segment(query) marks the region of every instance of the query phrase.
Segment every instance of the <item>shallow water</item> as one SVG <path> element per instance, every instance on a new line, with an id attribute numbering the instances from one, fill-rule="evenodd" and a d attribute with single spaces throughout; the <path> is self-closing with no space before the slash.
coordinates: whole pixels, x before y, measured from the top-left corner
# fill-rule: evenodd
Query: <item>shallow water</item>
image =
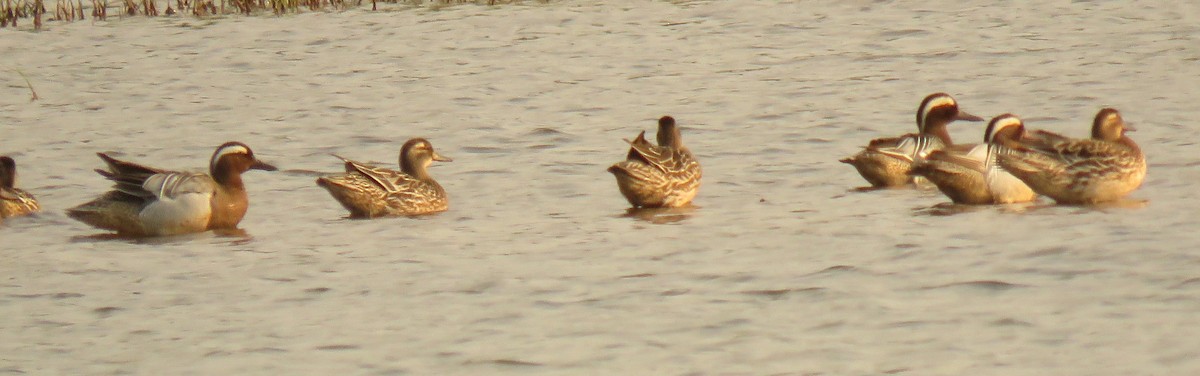
<path id="1" fill-rule="evenodd" d="M 1200 90 L 1200 6 L 1086 2 L 996 7 L 990 2 L 738 2 L 557 2 L 546 5 L 312 13 L 281 17 L 147 18 L 56 24 L 40 33 L 0 29 L 0 63 L 26 73 L 42 100 L 30 103 L 24 80 L 9 71 L 0 82 L 0 152 L 16 157 L 23 187 L 40 196 L 45 213 L 0 224 L 4 254 L 0 277 L 0 374 L 499 374 L 644 374 L 1179 375 L 1200 373 L 1200 260 L 1194 182 L 1200 181 L 1194 122 Z M 873 137 L 911 132 L 915 108 L 925 93 L 953 93 L 964 110 L 987 117 L 1013 111 L 1032 127 L 1083 137 L 1097 109 L 1113 105 L 1140 130 L 1133 134 L 1151 161 L 1146 184 L 1122 204 L 1091 208 L 1032 205 L 974 208 L 951 207 L 935 190 L 857 191 L 866 182 L 838 161 Z M 217 144 L 241 140 L 284 171 L 245 175 L 252 202 L 241 236 L 203 234 L 151 240 L 114 240 L 65 217 L 62 211 L 105 191 L 97 151 L 164 168 L 201 169 Z M 413 219 L 352 220 L 313 180 L 341 166 L 329 153 L 393 166 L 405 138 L 424 136 L 454 161 L 431 170 L 452 196 L 450 212 Z M 622 138 L 631 138 L 666 113 L 676 116 L 706 175 L 695 209 L 630 215 L 606 167 L 624 155 Z M 982 138 L 982 123 L 951 125 L 960 143 Z"/>

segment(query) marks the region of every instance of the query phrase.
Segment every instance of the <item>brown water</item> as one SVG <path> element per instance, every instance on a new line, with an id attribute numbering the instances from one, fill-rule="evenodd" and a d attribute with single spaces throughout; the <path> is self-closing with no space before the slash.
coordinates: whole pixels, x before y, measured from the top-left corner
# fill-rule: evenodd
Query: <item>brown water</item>
<path id="1" fill-rule="evenodd" d="M 994 8 L 990 2 L 731 2 L 557 2 L 546 5 L 320 13 L 280 17 L 142 18 L 52 25 L 44 32 L 0 30 L 0 151 L 18 159 L 22 186 L 40 196 L 45 213 L 0 224 L 0 374 L 470 374 L 1183 375 L 1200 373 L 1200 259 L 1195 182 L 1200 181 L 1195 122 L 1200 94 L 1200 7 L 1180 3 L 1081 2 Z M 865 183 L 849 166 L 835 162 L 874 137 L 910 132 L 920 97 L 937 90 L 953 93 L 966 111 L 987 116 L 1013 111 L 1031 126 L 1082 137 L 1099 107 L 1116 106 L 1140 130 L 1133 134 L 1151 161 L 1146 184 L 1121 205 L 1098 208 L 1027 206 L 956 209 L 934 190 L 854 191 Z M 107 190 L 95 151 L 120 151 L 124 158 L 166 168 L 203 169 L 214 147 L 227 140 L 242 140 L 285 171 L 246 175 L 252 203 L 241 238 L 209 234 L 140 241 L 96 239 L 99 232 L 65 217 L 62 211 Z M 350 220 L 313 178 L 341 167 L 329 153 L 392 165 L 403 140 L 421 135 L 454 160 L 431 170 L 451 194 L 451 211 L 418 219 Z M 680 119 L 686 141 L 705 167 L 696 209 L 629 216 L 606 167 L 624 156 L 623 143 L 666 113 Z M 953 124 L 957 141 L 982 138 L 982 123 Z M 23 70 L 42 99 L 31 104 L 25 82 L 9 69 Z"/>

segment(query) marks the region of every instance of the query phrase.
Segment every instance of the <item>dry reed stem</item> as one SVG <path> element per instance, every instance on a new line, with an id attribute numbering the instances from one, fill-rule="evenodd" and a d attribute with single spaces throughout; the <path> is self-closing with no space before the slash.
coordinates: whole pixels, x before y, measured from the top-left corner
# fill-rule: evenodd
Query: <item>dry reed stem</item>
<path id="1" fill-rule="evenodd" d="M 218 5 L 215 0 L 175 0 L 175 7 L 171 6 L 171 0 L 165 0 L 167 7 L 162 15 L 173 15 L 190 10 L 195 17 L 203 17 L 227 14 L 231 12 L 249 15 L 259 12 L 269 11 L 277 15 L 302 12 L 302 7 L 312 12 L 329 8 L 340 10 L 363 6 L 363 0 L 220 0 Z M 44 0 L 0 0 L 0 27 L 17 27 L 20 18 L 33 18 L 34 30 L 40 30 L 43 25 L 43 17 L 46 12 Z M 446 7 L 461 4 L 490 5 L 520 3 L 526 1 L 546 3 L 551 0 L 371 0 L 371 11 L 377 11 L 379 2 L 395 4 L 400 3 L 437 10 Z M 56 8 L 51 20 L 69 22 L 85 19 L 83 0 L 56 0 Z M 125 15 L 131 16 L 142 15 L 149 17 L 160 16 L 155 0 L 119 0 Z M 108 0 L 90 0 L 93 19 L 105 21 L 107 17 Z"/>
<path id="2" fill-rule="evenodd" d="M 33 87 L 30 80 L 28 78 L 23 72 L 18 69 L 13 70 L 20 75 L 25 81 L 27 85 L 31 92 L 31 102 L 36 101 L 40 99 Z"/>
<path id="3" fill-rule="evenodd" d="M 43 24 L 42 16 L 45 11 L 43 0 L 36 0 L 34 6 L 34 11 L 33 9 L 34 17 L 34 30 L 40 30 Z"/>

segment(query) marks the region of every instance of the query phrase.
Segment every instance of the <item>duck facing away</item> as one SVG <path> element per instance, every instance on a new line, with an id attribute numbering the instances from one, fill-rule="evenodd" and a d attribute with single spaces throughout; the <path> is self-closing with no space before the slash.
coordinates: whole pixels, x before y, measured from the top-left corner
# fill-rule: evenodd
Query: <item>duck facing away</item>
<path id="1" fill-rule="evenodd" d="M 916 115 L 918 133 L 895 137 L 874 139 L 861 151 L 853 156 L 839 160 L 855 167 L 862 177 L 875 187 L 895 187 L 904 186 L 913 181 L 910 171 L 914 161 L 922 159 L 931 151 L 940 149 L 953 144 L 946 126 L 955 120 L 974 121 L 983 121 L 983 118 L 961 111 L 955 99 L 946 93 L 934 93 L 925 97 L 918 108 Z"/>
<path id="2" fill-rule="evenodd" d="M 356 218 L 370 218 L 384 216 L 407 216 L 427 214 L 448 210 L 448 199 L 444 188 L 428 174 L 427 168 L 434 161 L 449 162 L 453 159 L 439 155 L 428 141 L 422 138 L 414 138 L 407 141 L 401 148 L 399 159 L 400 171 L 372 167 L 340 157 L 345 163 L 346 174 L 317 178 L 317 184 L 324 188 Z"/>
<path id="3" fill-rule="evenodd" d="M 0 156 L 0 219 L 11 217 L 27 215 L 39 211 L 40 207 L 35 197 L 22 189 L 15 188 L 16 176 L 16 166 L 15 162 L 11 157 L 5 156 Z"/>
<path id="4" fill-rule="evenodd" d="M 1061 204 L 1092 204 L 1120 199 L 1139 187 L 1144 179 L 1147 167 L 1143 153 L 1136 143 L 1127 136 L 1125 132 L 1135 130 L 1126 124 L 1118 111 L 1109 107 L 1098 112 L 1094 119 L 1090 139 L 1073 139 L 1048 132 L 1035 132 L 1035 137 L 1027 137 L 1020 140 L 1008 139 L 1011 151 L 998 154 L 998 163 L 1038 193 L 1049 197 Z"/>
<path id="5" fill-rule="evenodd" d="M 114 182 L 114 189 L 94 200 L 67 210 L 68 216 L 95 227 L 113 231 L 124 236 L 157 236 L 201 232 L 214 229 L 235 229 L 250 205 L 241 174 L 252 169 L 275 171 L 275 167 L 257 159 L 249 147 L 241 142 L 228 142 L 217 148 L 210 160 L 209 173 L 176 172 L 158 169 L 115 159 L 104 153 L 97 154 L 107 164 L 108 170 L 95 170 L 101 175 Z"/>
<path id="6" fill-rule="evenodd" d="M 672 116 L 664 116 L 658 120 L 657 145 L 652 144 L 645 139 L 645 131 L 641 132 L 634 141 L 625 140 L 631 145 L 625 160 L 614 164 L 606 170 L 615 176 L 620 191 L 634 208 L 665 207 L 681 207 L 689 204 L 697 194 L 700 184 L 702 172 L 700 165 L 688 148 L 683 145 L 681 133 Z"/>
<path id="7" fill-rule="evenodd" d="M 939 190 L 957 204 L 982 205 L 1028 202 L 1036 199 L 1036 194 L 1023 182 L 998 166 L 996 156 L 1005 148 L 996 140 L 1021 139 L 1024 135 L 1024 127 L 1020 118 L 1010 113 L 994 117 L 989 123 L 984 135 L 984 143 L 976 145 L 962 145 L 930 152 L 923 161 L 914 163 L 912 174 L 924 177 L 937 186 Z"/>

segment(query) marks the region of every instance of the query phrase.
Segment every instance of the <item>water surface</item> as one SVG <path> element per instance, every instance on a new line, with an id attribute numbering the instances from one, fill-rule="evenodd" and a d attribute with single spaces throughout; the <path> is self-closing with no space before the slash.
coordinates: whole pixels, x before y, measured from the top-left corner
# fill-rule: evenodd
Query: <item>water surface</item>
<path id="1" fill-rule="evenodd" d="M 22 186 L 40 196 L 45 213 L 0 224 L 4 255 L 0 270 L 0 371 L 16 374 L 644 374 L 1179 375 L 1200 373 L 1200 237 L 1197 233 L 1196 97 L 1200 99 L 1200 11 L 1195 5 L 1082 2 L 996 7 L 990 2 L 737 2 L 556 2 L 546 5 L 312 13 L 280 17 L 142 18 L 52 25 L 40 33 L 0 29 L 0 64 L 26 73 L 42 100 L 30 103 L 24 81 L 10 71 L 0 86 L 0 151 L 18 159 Z M 838 161 L 872 138 L 913 131 L 915 108 L 924 94 L 953 93 L 966 111 L 985 116 L 1016 112 L 1032 127 L 1083 137 L 1095 112 L 1105 105 L 1120 108 L 1151 163 L 1147 181 L 1124 205 L 1089 208 L 1051 206 L 1048 202 L 1010 207 L 956 208 L 934 190 L 856 191 L 866 182 Z M 116 151 L 123 158 L 164 168 L 203 169 L 215 146 L 240 139 L 283 171 L 245 175 L 253 204 L 237 237 L 202 234 L 154 240 L 107 240 L 62 212 L 107 190 L 95 152 Z M 313 180 L 342 166 L 329 153 L 393 166 L 403 140 L 419 135 L 456 160 L 431 170 L 451 194 L 451 211 L 417 219 L 352 220 Z M 624 155 L 624 143 L 666 113 L 675 116 L 705 169 L 703 187 L 693 210 L 629 214 L 606 168 Z M 983 123 L 952 124 L 957 141 L 978 141 Z"/>

